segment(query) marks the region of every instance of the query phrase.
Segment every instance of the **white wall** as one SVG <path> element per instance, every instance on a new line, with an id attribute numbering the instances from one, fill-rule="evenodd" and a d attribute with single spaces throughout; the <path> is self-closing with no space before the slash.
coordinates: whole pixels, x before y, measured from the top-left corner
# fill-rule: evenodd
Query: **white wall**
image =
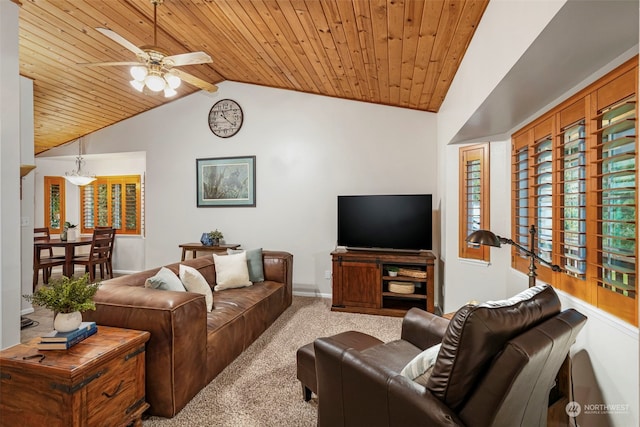
<path id="1" fill-rule="evenodd" d="M 33 171 L 21 179 L 21 199 L 20 203 L 21 229 L 21 252 L 20 256 L 21 268 L 21 295 L 30 294 L 33 290 L 33 248 L 34 204 L 35 172 Z M 33 81 L 20 76 L 20 164 L 34 165 L 34 134 Z M 21 313 L 26 314 L 33 311 L 31 304 L 21 298 Z"/>
<path id="2" fill-rule="evenodd" d="M 458 146 L 447 144 L 500 81 L 486 76 L 503 76 L 526 50 L 534 35 L 544 28 L 557 9 L 557 2 L 490 2 L 488 7 L 438 116 L 438 140 L 440 164 L 458 165 Z M 604 414 L 583 414 L 577 419 L 580 426 L 587 427 L 618 426 L 623 427 L 639 425 L 638 329 L 604 312 L 569 295 L 561 293 L 562 308 L 575 308 L 589 318 L 572 349 L 575 398 L 580 405 L 625 405 L 621 411 L 610 411 Z M 527 276 L 510 268 L 510 248 L 492 248 L 490 264 L 469 262 L 458 258 L 458 197 L 448 197 L 443 200 L 442 227 L 446 247 L 441 248 L 445 269 L 445 311 L 453 311 L 471 299 L 484 300 L 505 298 L 525 289 L 528 285 Z M 490 226 L 492 231 L 504 236 L 510 236 L 510 140 L 491 141 L 490 208 Z M 457 167 L 439 169 L 439 194 L 458 194 L 458 174 Z M 606 69 L 611 69 L 628 59 L 627 55 L 608 65 Z M 573 92 L 589 83 L 576 80 Z M 588 79 L 593 82 L 606 71 L 600 70 Z M 510 37 L 514 28 L 522 28 L 523 36 L 518 31 L 518 37 Z M 489 135 L 478 135 L 477 141 Z M 497 48 L 500 52 L 497 58 L 494 52 Z M 514 132 L 523 122 L 509 132 Z M 516 14 L 514 8 L 522 9 Z M 535 5 L 535 10 L 528 10 Z"/>
<path id="3" fill-rule="evenodd" d="M 224 233 L 226 242 L 239 244 L 248 249 L 258 247 L 294 253 L 294 291 L 331 295 L 331 281 L 324 277 L 325 271 L 331 270 L 330 253 L 336 245 L 336 196 L 340 194 L 436 193 L 436 119 L 434 114 L 237 83 L 224 82 L 215 96 L 199 92 L 87 136 L 84 141 L 89 154 L 137 151 L 146 151 L 146 210 L 145 269 L 178 261 L 180 256 L 179 243 L 198 241 L 202 233 L 217 228 Z M 196 208 L 196 158 L 256 155 L 256 208 Z M 235 99 L 243 108 L 245 119 L 242 129 L 233 138 L 221 139 L 211 134 L 207 121 L 209 110 L 216 101 L 225 98 Z M 77 146 L 48 151 L 45 156 L 74 155 Z M 88 156 L 88 168 L 93 167 Z M 39 157 L 38 164 L 46 157 Z"/>
<path id="4" fill-rule="evenodd" d="M 0 178 L 0 323 L 0 349 L 19 343 L 20 301 L 21 290 L 20 271 L 20 215 L 19 192 L 20 176 L 19 172 L 20 158 L 20 85 L 18 55 L 18 5 L 7 0 L 0 0 Z"/>

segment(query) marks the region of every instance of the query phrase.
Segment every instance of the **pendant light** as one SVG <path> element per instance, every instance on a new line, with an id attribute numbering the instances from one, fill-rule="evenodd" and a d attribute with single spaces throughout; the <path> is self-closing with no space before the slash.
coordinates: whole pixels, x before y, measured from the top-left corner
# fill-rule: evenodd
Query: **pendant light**
<path id="1" fill-rule="evenodd" d="M 83 186 L 88 184 L 96 180 L 95 175 L 86 173 L 81 170 L 81 169 L 85 162 L 82 156 L 82 146 L 83 142 L 82 138 L 79 138 L 78 141 L 79 148 L 78 149 L 79 153 L 75 161 L 78 168 L 69 172 L 65 172 L 64 178 L 71 183 L 78 186 Z"/>

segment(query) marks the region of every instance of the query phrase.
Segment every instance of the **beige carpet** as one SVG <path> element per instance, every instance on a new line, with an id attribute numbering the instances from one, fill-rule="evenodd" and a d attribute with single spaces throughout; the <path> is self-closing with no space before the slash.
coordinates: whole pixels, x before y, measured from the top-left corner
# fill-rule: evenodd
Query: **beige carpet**
<path id="1" fill-rule="evenodd" d="M 310 402 L 303 402 L 300 383 L 296 380 L 296 349 L 318 337 L 331 335 L 348 330 L 356 330 L 370 334 L 384 341 L 399 339 L 402 318 L 330 312 L 330 300 L 317 298 L 294 297 L 292 306 L 255 342 L 192 400 L 177 416 L 171 419 L 152 417 L 142 423 L 144 427 L 161 426 L 222 426 L 227 427 L 316 426 L 317 417 L 317 402 L 315 395 Z"/>

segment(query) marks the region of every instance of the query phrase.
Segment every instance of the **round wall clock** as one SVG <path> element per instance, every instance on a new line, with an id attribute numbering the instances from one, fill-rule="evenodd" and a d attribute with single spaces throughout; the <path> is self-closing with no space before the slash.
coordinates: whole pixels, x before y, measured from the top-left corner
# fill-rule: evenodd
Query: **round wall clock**
<path id="1" fill-rule="evenodd" d="M 243 111 L 237 102 L 229 99 L 217 101 L 210 110 L 208 120 L 211 131 L 217 136 L 223 138 L 227 138 L 236 134 L 240 129 L 243 123 Z"/>

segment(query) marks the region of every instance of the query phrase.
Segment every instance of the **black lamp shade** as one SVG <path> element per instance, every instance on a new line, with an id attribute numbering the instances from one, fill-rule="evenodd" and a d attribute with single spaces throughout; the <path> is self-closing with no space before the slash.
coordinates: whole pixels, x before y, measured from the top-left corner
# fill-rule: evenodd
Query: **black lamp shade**
<path id="1" fill-rule="evenodd" d="M 500 239 L 495 234 L 488 230 L 477 230 L 469 235 L 465 240 L 470 244 L 479 245 L 491 246 L 496 247 L 501 247 Z"/>

